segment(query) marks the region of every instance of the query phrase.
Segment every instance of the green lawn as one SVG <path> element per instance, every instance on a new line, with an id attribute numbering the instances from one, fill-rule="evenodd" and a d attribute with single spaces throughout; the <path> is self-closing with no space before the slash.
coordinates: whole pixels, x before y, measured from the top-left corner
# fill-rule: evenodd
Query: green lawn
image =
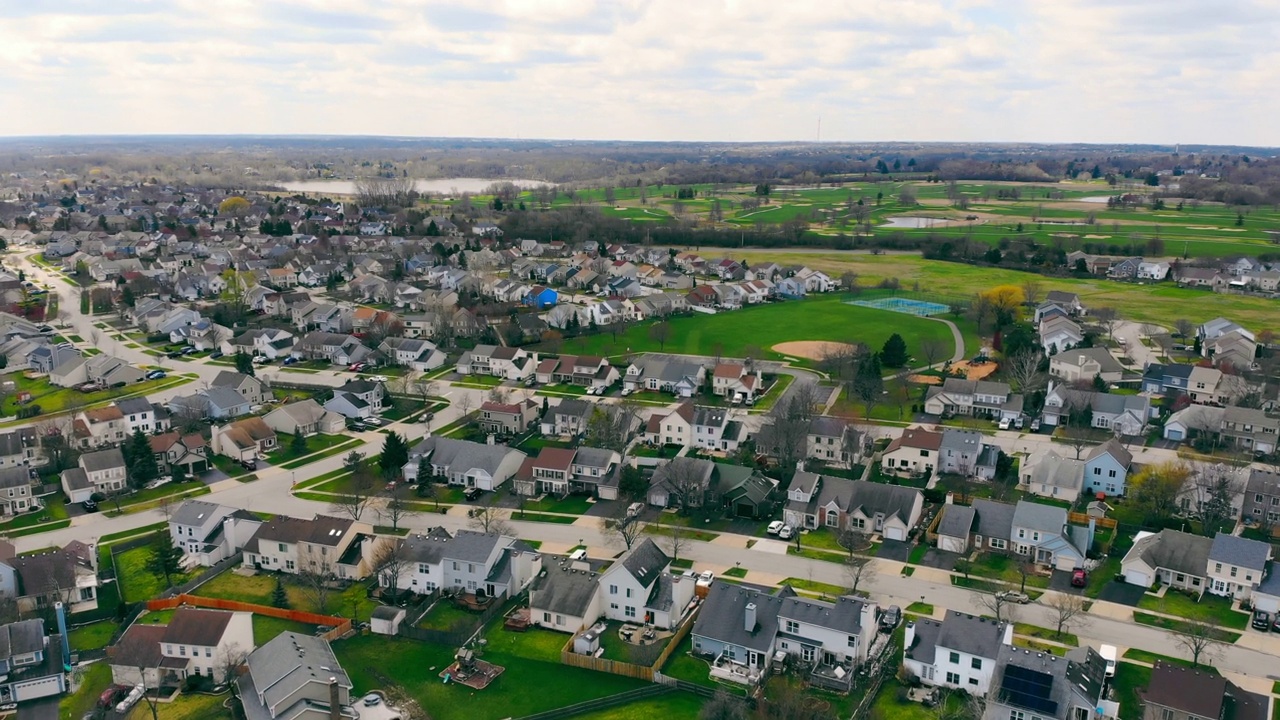
<path id="1" fill-rule="evenodd" d="M 0 523 L 0 534 L 12 534 L 12 531 L 52 522 L 69 519 L 65 506 L 65 500 L 60 494 L 55 496 L 43 498 L 45 505 L 43 509 L 37 512 L 22 513 L 6 523 Z"/>
<path id="2" fill-rule="evenodd" d="M 300 452 L 295 452 L 293 448 L 293 437 L 282 433 L 279 437 L 279 447 L 274 451 L 267 453 L 267 460 L 273 465 L 277 465 L 324 450 L 337 444 L 349 442 L 352 438 L 340 435 L 315 434 L 304 438 L 306 447 Z"/>
<path id="3" fill-rule="evenodd" d="M 51 384 L 46 375 L 31 379 L 18 371 L 5 374 L 3 379 L 15 382 L 15 390 L 0 406 L 0 415 L 12 415 L 20 406 L 15 399 L 19 392 L 30 392 L 33 398 L 29 404 L 39 405 L 43 415 L 55 414 L 73 408 L 80 408 L 111 400 L 127 395 L 149 395 L 163 389 L 191 381 L 182 377 L 172 377 L 155 380 L 149 380 L 117 388 L 110 388 L 94 392 L 85 393 L 73 388 L 63 388 Z"/>
<path id="4" fill-rule="evenodd" d="M 516 520 L 532 522 L 541 522 L 559 524 L 571 524 L 575 522 L 577 518 L 572 516 L 561 515 L 533 512 L 522 512 L 516 511 L 512 517 Z"/>
<path id="5" fill-rule="evenodd" d="M 326 447 L 319 451 L 304 457 L 280 464 L 281 469 L 293 470 L 332 456 L 346 452 L 364 443 L 360 438 L 348 438 L 340 442 Z"/>
<path id="6" fill-rule="evenodd" d="M 377 603 L 367 597 L 364 585 L 359 583 L 352 584 L 341 592 L 334 591 L 329 594 L 324 608 L 317 608 L 312 597 L 287 575 L 281 575 L 290 607 L 298 610 L 368 620 Z M 227 599 L 269 606 L 276 584 L 276 576 L 264 573 L 251 576 L 241 576 L 228 571 L 216 576 L 196 589 L 194 594 L 206 597 Z"/>
<path id="7" fill-rule="evenodd" d="M 907 688 L 891 677 L 882 686 L 871 708 L 869 717 L 875 720 L 936 720 L 940 715 L 937 708 L 926 708 L 923 704 L 902 699 L 900 695 Z M 963 704 L 960 698 L 953 694 L 948 694 L 945 701 L 948 712 L 953 712 L 962 708 Z M 959 714 L 949 714 L 942 717 L 955 717 Z"/>
<path id="8" fill-rule="evenodd" d="M 907 612 L 911 612 L 928 616 L 932 616 L 935 610 L 935 606 L 933 604 L 916 601 L 910 604 L 906 609 Z"/>
<path id="9" fill-rule="evenodd" d="M 1019 558 L 993 553 L 984 553 L 971 565 L 970 574 L 1004 581 L 1019 587 L 1021 583 L 1021 577 L 1018 571 Z M 1039 575 L 1029 573 L 1026 578 L 1026 587 L 1047 588 L 1049 584 L 1049 578 Z"/>
<path id="10" fill-rule="evenodd" d="M 833 597 L 837 597 L 847 593 L 848 589 L 837 585 L 799 578 L 790 577 L 783 580 L 782 583 L 792 586 L 795 590 Z"/>
<path id="11" fill-rule="evenodd" d="M 524 506 L 525 511 L 560 513 L 579 515 L 586 513 L 595 504 L 588 501 L 589 497 L 585 495 L 570 495 L 562 500 L 552 497 L 536 502 L 526 502 Z"/>
<path id="12" fill-rule="evenodd" d="M 1135 648 L 1131 648 L 1123 653 L 1122 658 L 1148 663 L 1153 665 L 1157 662 L 1163 662 L 1172 665 L 1189 668 L 1197 668 L 1190 660 L 1158 654 Z M 1202 665 L 1198 667 L 1205 671 L 1217 674 L 1217 670 L 1210 665 Z"/>
<path id="13" fill-rule="evenodd" d="M 1139 612 L 1134 612 L 1134 622 L 1176 632 L 1186 632 L 1192 624 L 1188 622 L 1170 619 L 1160 616 Z M 1240 634 L 1215 628 L 1211 634 L 1217 641 L 1228 643 L 1234 643 L 1240 638 Z"/>
<path id="14" fill-rule="evenodd" d="M 480 614 L 455 606 L 451 601 L 443 600 L 434 604 L 419 622 L 417 626 L 424 629 L 437 630 L 448 632 L 458 632 L 469 629 L 475 626 Z"/>
<path id="15" fill-rule="evenodd" d="M 1137 608 L 1219 625 L 1233 629 L 1242 630 L 1248 627 L 1251 615 L 1233 610 L 1229 599 L 1207 594 L 1197 602 L 1195 597 L 1168 587 L 1163 598 L 1144 593 Z"/>
<path id="16" fill-rule="evenodd" d="M 140 602 L 157 597 L 167 589 L 164 578 L 152 574 L 146 567 L 152 552 L 151 547 L 147 545 L 119 553 L 115 557 L 117 579 L 121 586 L 124 601 L 128 603 Z M 175 586 L 187 581 L 192 575 L 180 573 L 171 577 Z"/>
<path id="17" fill-rule="evenodd" d="M 1151 677 L 1152 669 L 1132 663 L 1118 662 L 1112 684 L 1116 698 L 1120 704 L 1119 720 L 1140 720 L 1143 716 L 1143 703 L 1137 694 L 1138 690 L 1148 687 Z"/>
<path id="18" fill-rule="evenodd" d="M 1033 625 L 1027 623 L 1015 622 L 1015 633 L 1019 635 L 1046 640 L 1051 640 L 1060 643 L 1072 646 L 1079 646 L 1079 640 L 1077 636 L 1071 633 L 1065 631 L 1059 636 L 1056 634 L 1054 629 L 1041 627 Z"/>
<path id="19" fill-rule="evenodd" d="M 531 660 L 553 663 L 559 663 L 561 650 L 572 637 L 568 634 L 534 626 L 523 632 L 507 631 L 498 620 L 487 627 L 485 638 L 488 644 L 486 650 L 502 653 Z"/>
<path id="20" fill-rule="evenodd" d="M 80 687 L 76 693 L 62 697 L 59 701 L 59 720 L 79 720 L 94 709 L 101 692 L 111 684 L 112 676 L 110 665 L 103 661 L 78 668 L 75 672 L 81 673 Z"/>
<path id="21" fill-rule="evenodd" d="M 531 456 L 536 457 L 543 447 L 558 448 L 567 448 L 572 447 L 572 442 L 562 441 L 537 435 L 532 435 L 514 447 Z"/>
<path id="22" fill-rule="evenodd" d="M 750 346 L 760 347 L 766 359 L 779 359 L 784 356 L 769 349 L 775 344 L 788 341 L 819 340 L 842 342 L 862 342 L 879 349 L 893 332 L 902 334 L 911 353 L 922 338 L 930 338 L 945 342 L 948 358 L 952 344 L 950 331 L 941 323 L 904 314 L 849 305 L 849 295 L 831 294 L 799 301 L 764 304 L 714 315 L 696 314 L 669 319 L 670 336 L 664 345 L 650 338 L 651 322 L 634 324 L 615 340 L 608 332 L 566 340 L 562 348 L 567 352 L 600 355 L 615 355 L 640 352 L 662 352 L 700 355 L 742 357 Z"/>
<path id="23" fill-rule="evenodd" d="M 656 718 L 666 718 L 672 720 L 692 719 L 697 717 L 705 701 L 700 697 L 689 693 L 675 692 L 655 698 L 632 703 L 610 709 L 573 716 L 578 720 L 652 720 Z"/>
<path id="24" fill-rule="evenodd" d="M 253 618 L 253 632 L 255 645 L 259 647 L 284 632 L 290 631 L 305 635 L 313 635 L 317 628 L 312 625 L 281 618 L 272 617 L 254 613 Z"/>
<path id="25" fill-rule="evenodd" d="M 105 648 L 109 643 L 118 626 L 115 622 L 104 620 L 70 630 L 68 639 L 73 652 L 80 652 Z"/>
<path id="26" fill-rule="evenodd" d="M 451 683 L 444 684 L 439 675 L 451 661 L 456 648 L 442 647 L 395 638 L 369 635 L 335 642 L 333 647 L 338 659 L 351 676 L 355 687 L 354 695 L 385 686 L 374 671 L 399 684 L 425 708 L 430 708 L 434 720 L 496 720 L 550 710 L 644 686 L 642 681 L 534 660 L 491 649 L 485 649 L 483 660 L 505 667 L 504 673 L 484 691 L 478 693 Z M 395 658 L 396 662 L 388 663 L 386 658 Z"/>
<path id="27" fill-rule="evenodd" d="M 486 388 L 491 388 L 502 384 L 504 379 L 500 377 L 489 375 L 484 375 L 470 374 L 461 377 L 455 384 L 465 386 L 470 386 Z"/>

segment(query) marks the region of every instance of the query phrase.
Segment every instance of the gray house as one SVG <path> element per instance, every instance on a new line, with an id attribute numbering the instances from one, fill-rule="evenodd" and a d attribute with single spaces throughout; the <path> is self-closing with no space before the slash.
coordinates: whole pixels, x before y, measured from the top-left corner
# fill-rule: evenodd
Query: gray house
<path id="1" fill-rule="evenodd" d="M 247 671 L 236 680 L 247 720 L 276 720 L 281 717 L 293 720 L 357 720 L 359 716 L 350 706 L 350 695 L 353 685 L 326 640 L 293 632 L 284 632 L 250 654 L 246 662 Z"/>
<path id="2" fill-rule="evenodd" d="M 0 626 L 0 703 L 12 703 L 59 695 L 67 690 L 67 673 L 64 667 L 62 638 L 59 634 L 51 637 L 45 634 L 44 621 L 39 619 L 31 619 Z"/>
<path id="3" fill-rule="evenodd" d="M 1093 448 L 1084 460 L 1084 490 L 1088 493 L 1103 493 L 1109 496 L 1123 496 L 1126 492 L 1126 482 L 1133 455 L 1122 445 L 1118 439 L 1113 437 L 1105 443 Z"/>

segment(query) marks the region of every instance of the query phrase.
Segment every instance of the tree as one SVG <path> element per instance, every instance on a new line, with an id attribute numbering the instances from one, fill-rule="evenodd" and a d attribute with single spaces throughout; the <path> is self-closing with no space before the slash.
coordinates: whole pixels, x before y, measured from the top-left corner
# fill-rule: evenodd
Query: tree
<path id="1" fill-rule="evenodd" d="M 1183 318 L 1175 321 L 1174 328 L 1177 336 L 1183 339 L 1185 345 L 1185 339 L 1190 336 L 1195 330 L 1195 326 L 1190 320 Z"/>
<path id="2" fill-rule="evenodd" d="M 331 504 L 331 510 L 349 516 L 354 521 L 360 521 L 362 515 L 374 494 L 374 479 L 373 474 L 361 458 L 356 464 L 353 470 L 345 492 L 338 495 Z M 361 455 L 353 451 L 352 455 Z"/>
<path id="3" fill-rule="evenodd" d="M 618 515 L 604 520 L 603 528 L 607 536 L 616 541 L 621 541 L 627 551 L 631 550 L 633 546 L 646 529 L 646 524 L 640 521 L 638 517 L 626 512 L 626 508 L 622 507 Z"/>
<path id="4" fill-rule="evenodd" d="M 221 675 L 221 681 L 229 686 L 231 697 L 239 701 L 239 688 L 235 680 L 240 676 L 245 665 L 250 651 L 242 647 L 237 643 L 233 643 L 220 652 L 218 669 Z"/>
<path id="5" fill-rule="evenodd" d="M 979 293 L 978 298 L 980 302 L 985 303 L 994 317 L 997 328 L 1014 323 L 1018 320 L 1021 307 L 1025 301 L 1025 296 L 1022 288 L 1012 285 L 1000 285 Z"/>
<path id="6" fill-rule="evenodd" d="M 876 574 L 871 567 L 871 559 L 864 556 L 855 555 L 851 552 L 843 561 L 842 567 L 845 584 L 849 589 L 850 594 L 856 595 L 861 587 L 872 584 L 876 578 Z"/>
<path id="7" fill-rule="evenodd" d="M 1203 534 L 1211 538 L 1236 515 L 1231 503 L 1234 492 L 1232 480 L 1237 471 L 1235 467 L 1222 463 L 1198 463 L 1191 475 L 1191 487 L 1194 492 L 1194 516 L 1201 522 Z"/>
<path id="8" fill-rule="evenodd" d="M 253 358 L 242 350 L 239 350 L 233 355 L 236 371 L 245 375 L 254 376 L 255 372 L 255 366 L 253 362 Z"/>
<path id="9" fill-rule="evenodd" d="M 1047 381 L 1047 375 L 1040 370 L 1043 362 L 1043 354 L 1037 349 L 1027 349 L 1019 352 L 1011 357 L 1007 356 L 1004 366 L 1004 370 L 1015 390 L 1024 394 L 1034 393 L 1044 388 Z"/>
<path id="10" fill-rule="evenodd" d="M 399 584 L 405 572 L 411 568 L 413 564 L 404 551 L 404 545 L 401 540 L 392 538 L 380 543 L 375 551 L 372 563 L 378 578 L 378 583 L 385 591 L 390 589 L 390 594 L 394 597 L 400 595 Z"/>
<path id="11" fill-rule="evenodd" d="M 679 559 L 681 551 L 687 548 L 692 539 L 686 526 L 678 525 L 669 525 L 661 527 L 661 533 L 658 537 L 660 543 L 673 561 Z M 656 525 L 649 525 L 648 530 L 652 533 L 657 533 L 659 529 Z"/>
<path id="12" fill-rule="evenodd" d="M 512 528 L 505 513 L 496 506 L 496 496 L 491 495 L 486 503 L 473 507 L 470 511 L 470 524 L 474 530 L 488 534 L 508 535 L 512 533 Z"/>
<path id="13" fill-rule="evenodd" d="M 885 343 L 880 354 L 880 362 L 884 367 L 893 368 L 900 368 L 906 365 L 908 358 L 907 346 L 901 335 L 897 333 L 893 333 Z"/>
<path id="14" fill-rule="evenodd" d="M 926 337 L 919 340 L 918 345 L 918 351 L 925 360 L 926 366 L 932 366 L 940 360 L 946 350 L 945 343 L 941 339 L 934 337 Z"/>
<path id="15" fill-rule="evenodd" d="M 128 474 L 130 483 L 139 488 L 158 478 L 160 474 L 155 455 L 151 449 L 149 440 L 138 427 L 134 432 L 128 444 L 129 450 L 127 460 Z"/>
<path id="16" fill-rule="evenodd" d="M 310 602 L 314 612 L 324 614 L 329 610 L 327 602 L 332 589 L 332 583 L 334 579 L 331 558 L 323 557 L 318 560 L 313 560 L 298 576 L 301 581 L 303 593 Z"/>
<path id="17" fill-rule="evenodd" d="M 874 408 L 882 399 L 884 384 L 879 357 L 875 354 L 871 354 L 859 362 L 852 388 L 854 396 L 863 402 L 866 417 L 870 417 Z"/>
<path id="18" fill-rule="evenodd" d="M 648 491 L 649 483 L 640 469 L 629 464 L 624 464 L 620 470 L 619 491 L 622 497 L 633 501 L 643 498 Z"/>
<path id="19" fill-rule="evenodd" d="M 1023 281 L 1021 287 L 1023 294 L 1025 303 L 1030 306 L 1034 306 L 1038 304 L 1039 298 L 1043 288 L 1042 283 L 1032 276 Z"/>
<path id="20" fill-rule="evenodd" d="M 281 578 L 277 576 L 277 581 L 273 590 L 271 598 L 271 602 L 273 607 L 285 609 L 289 608 L 289 603 L 287 594 Z"/>
<path id="21" fill-rule="evenodd" d="M 1063 633 L 1078 616 L 1084 613 L 1085 601 L 1081 596 L 1058 592 L 1046 603 L 1052 611 L 1054 620 L 1056 626 L 1055 637 L 1060 638 Z"/>
<path id="22" fill-rule="evenodd" d="M 246 198 L 239 196 L 233 196 L 225 199 L 219 203 L 218 210 L 218 215 L 225 215 L 234 218 L 241 218 L 248 214 L 251 207 L 250 203 Z"/>
<path id="23" fill-rule="evenodd" d="M 409 499 L 409 487 L 403 484 L 399 484 L 387 491 L 385 502 L 378 512 L 384 520 L 390 522 L 393 531 L 398 531 L 400 522 L 410 517 L 418 514 L 417 506 Z"/>
<path id="24" fill-rule="evenodd" d="M 1120 314 L 1117 309 L 1113 307 L 1103 306 L 1091 310 L 1090 313 L 1107 331 L 1109 340 L 1114 339 L 1114 331 L 1121 320 Z"/>
<path id="25" fill-rule="evenodd" d="M 1180 499 L 1190 483 L 1192 474 L 1191 467 L 1184 462 L 1175 460 L 1143 466 L 1141 470 L 1128 479 L 1128 491 L 1135 505 L 1142 510 L 1145 521 L 1157 524 L 1172 517 L 1178 509 Z"/>
<path id="26" fill-rule="evenodd" d="M 704 704 L 698 716 L 699 720 L 747 720 L 749 709 L 744 698 L 738 695 L 733 695 L 723 690 L 718 690 L 709 701 Z"/>
<path id="27" fill-rule="evenodd" d="M 1193 665 L 1199 665 L 1202 657 L 1207 660 L 1211 659 L 1219 653 L 1221 646 L 1218 642 L 1217 628 L 1201 621 L 1189 621 L 1184 623 L 1182 631 L 1175 634 L 1175 642 L 1191 655 Z"/>
<path id="28" fill-rule="evenodd" d="M 306 454 L 308 445 L 305 435 L 300 431 L 295 433 L 291 436 L 290 445 L 290 452 L 296 457 L 300 457 Z"/>
<path id="29" fill-rule="evenodd" d="M 665 350 L 665 342 L 670 338 L 671 330 L 670 324 L 664 320 L 656 323 L 650 326 L 648 333 L 651 340 L 659 343 L 661 350 Z"/>
<path id="30" fill-rule="evenodd" d="M 386 434 L 382 451 L 378 461 L 380 471 L 384 479 L 389 481 L 402 473 L 402 469 L 409 460 L 409 446 L 404 437 L 393 431 Z"/>
<path id="31" fill-rule="evenodd" d="M 138 677 L 144 679 L 150 674 L 160 675 L 162 671 L 160 667 L 161 657 L 154 650 L 155 640 L 140 633 L 125 633 L 112 649 L 113 664 L 123 664 L 120 658 L 135 659 L 129 666 L 138 672 Z M 159 692 L 147 692 L 142 694 L 142 701 L 150 711 L 153 720 L 159 720 L 158 705 L 160 701 Z M 150 664 L 144 660 L 155 658 Z"/>
<path id="32" fill-rule="evenodd" d="M 995 618 L 997 623 L 1004 622 L 1008 619 L 1005 608 L 1009 608 L 1010 602 L 1005 594 L 1001 592 L 995 593 L 987 593 L 973 592 L 972 597 L 975 604 L 981 608 L 989 611 Z"/>
<path id="33" fill-rule="evenodd" d="M 761 431 L 766 437 L 764 442 L 784 470 L 789 472 L 807 453 L 808 432 L 814 415 L 814 407 L 816 400 L 816 389 L 813 383 L 807 380 L 797 380 L 783 397 L 777 401 L 769 413 L 770 423 L 766 431 Z"/>
<path id="34" fill-rule="evenodd" d="M 159 533 L 151 545 L 147 561 L 147 568 L 155 577 L 164 579 L 167 589 L 173 588 L 173 577 L 182 574 L 181 562 L 184 552 L 174 544 L 167 533 Z"/>

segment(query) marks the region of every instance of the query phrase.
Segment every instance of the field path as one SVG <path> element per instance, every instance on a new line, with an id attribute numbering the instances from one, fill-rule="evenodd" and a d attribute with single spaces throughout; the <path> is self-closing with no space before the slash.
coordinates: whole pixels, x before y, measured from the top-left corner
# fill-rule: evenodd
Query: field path
<path id="1" fill-rule="evenodd" d="M 959 329 L 952 321 L 941 318 L 929 317 L 927 319 L 945 324 L 951 331 L 955 346 L 955 351 L 950 362 L 958 362 L 966 358 L 966 354 L 965 342 Z M 933 366 L 934 367 L 940 367 L 948 361 L 944 361 Z"/>

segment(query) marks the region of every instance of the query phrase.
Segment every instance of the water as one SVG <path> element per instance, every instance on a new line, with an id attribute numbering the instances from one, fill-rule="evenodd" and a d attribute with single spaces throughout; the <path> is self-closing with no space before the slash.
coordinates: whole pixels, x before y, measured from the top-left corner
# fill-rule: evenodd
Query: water
<path id="1" fill-rule="evenodd" d="M 510 182 L 524 189 L 552 184 L 543 181 L 511 178 L 445 178 L 443 179 L 415 179 L 414 188 L 420 192 L 436 194 L 480 193 L 494 183 Z M 356 195 L 355 180 L 308 180 L 280 184 L 287 192 L 326 193 L 340 195 Z"/>
<path id="2" fill-rule="evenodd" d="M 904 228 L 917 229 L 928 228 L 945 225 L 949 221 L 944 219 L 920 217 L 908 216 L 899 216 L 888 219 L 890 221 L 879 227 L 896 228 Z"/>

